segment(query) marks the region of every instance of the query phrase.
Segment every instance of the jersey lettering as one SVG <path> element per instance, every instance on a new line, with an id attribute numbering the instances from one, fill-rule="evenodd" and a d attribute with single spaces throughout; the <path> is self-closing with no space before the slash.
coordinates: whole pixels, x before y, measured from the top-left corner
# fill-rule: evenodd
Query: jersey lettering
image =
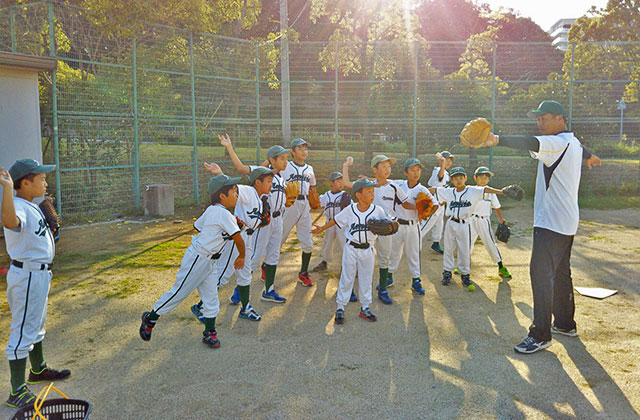
<path id="1" fill-rule="evenodd" d="M 350 234 L 352 234 L 360 232 L 364 232 L 368 231 L 368 227 L 367 224 L 356 223 L 352 223 L 350 226 Z"/>
<path id="2" fill-rule="evenodd" d="M 299 182 L 303 181 L 306 182 L 310 182 L 310 177 L 302 174 L 303 175 L 297 174 L 290 174 L 286 182 L 299 181 Z"/>
<path id="3" fill-rule="evenodd" d="M 37 231 L 35 233 L 37 236 L 44 237 L 46 233 L 47 226 L 45 221 L 41 219 L 40 219 L 38 223 L 39 226 Z"/>
<path id="4" fill-rule="evenodd" d="M 460 208 L 471 207 L 472 205 L 473 204 L 469 201 L 465 201 L 467 200 L 463 201 L 451 201 L 449 204 L 449 205 L 451 209 Z"/>

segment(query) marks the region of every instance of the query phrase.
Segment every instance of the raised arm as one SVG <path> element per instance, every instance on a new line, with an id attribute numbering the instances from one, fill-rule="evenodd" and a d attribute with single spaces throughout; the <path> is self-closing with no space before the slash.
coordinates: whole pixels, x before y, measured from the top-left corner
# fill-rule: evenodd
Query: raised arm
<path id="1" fill-rule="evenodd" d="M 215 175 L 223 174 L 223 172 L 219 165 L 216 163 L 210 163 L 204 162 L 204 166 L 206 170 Z"/>
<path id="2" fill-rule="evenodd" d="M 349 167 L 353 165 L 353 158 L 350 156 L 348 156 L 343 164 L 343 179 L 344 187 L 348 188 L 352 188 L 354 183 L 350 181 L 349 176 Z"/>
<path id="3" fill-rule="evenodd" d="M 9 172 L 4 170 L 4 168 L 0 168 L 0 184 L 3 188 L 1 215 L 1 222 L 4 227 L 8 229 L 15 229 L 20 226 L 20 222 L 16 215 L 13 194 L 13 190 L 14 184 Z"/>
<path id="4" fill-rule="evenodd" d="M 218 135 L 221 146 L 225 147 L 230 156 L 235 168 L 241 173 L 248 175 L 252 172 L 249 166 L 242 163 L 238 156 L 233 148 L 229 135 L 226 132 L 224 136 Z"/>

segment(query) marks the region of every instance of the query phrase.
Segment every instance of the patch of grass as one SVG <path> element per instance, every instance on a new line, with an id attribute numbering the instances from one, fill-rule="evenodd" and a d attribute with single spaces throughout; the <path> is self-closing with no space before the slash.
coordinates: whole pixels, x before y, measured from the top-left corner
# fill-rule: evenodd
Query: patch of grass
<path id="1" fill-rule="evenodd" d="M 640 254 L 640 247 L 632 248 L 623 247 L 622 249 L 627 251 L 631 251 L 637 254 Z"/>
<path id="2" fill-rule="evenodd" d="M 281 253 L 290 252 L 295 252 L 299 250 L 299 248 L 298 247 L 288 246 L 290 247 L 285 247 L 281 248 Z"/>
<path id="3" fill-rule="evenodd" d="M 607 237 L 603 236 L 587 235 L 586 238 L 587 240 L 592 241 L 600 241 L 604 242 L 613 243 L 614 241 Z"/>
<path id="4" fill-rule="evenodd" d="M 118 268 L 132 269 L 141 268 L 172 269 L 180 264 L 184 251 L 189 245 L 189 243 L 174 241 L 170 241 L 155 245 L 143 250 L 118 255 L 94 265 L 93 268 L 106 268 L 112 266 Z"/>
<path id="5" fill-rule="evenodd" d="M 578 198 L 580 208 L 588 208 L 602 210 L 617 209 L 632 208 L 636 208 L 640 207 L 640 197 L 636 196 L 626 196 L 622 195 L 608 196 L 585 195 Z"/>
<path id="6" fill-rule="evenodd" d="M 138 292 L 142 289 L 141 283 L 142 279 L 138 278 L 126 277 L 113 284 L 111 289 L 104 293 L 105 298 L 114 298 L 123 299 Z"/>
<path id="7" fill-rule="evenodd" d="M 79 252 L 67 253 L 55 256 L 56 276 L 57 280 L 61 278 L 58 274 L 62 274 L 72 272 L 82 271 L 86 269 L 93 268 L 93 266 L 102 262 L 110 260 L 119 256 L 126 255 L 128 251 L 122 250 L 117 251 L 90 253 L 81 253 Z"/>

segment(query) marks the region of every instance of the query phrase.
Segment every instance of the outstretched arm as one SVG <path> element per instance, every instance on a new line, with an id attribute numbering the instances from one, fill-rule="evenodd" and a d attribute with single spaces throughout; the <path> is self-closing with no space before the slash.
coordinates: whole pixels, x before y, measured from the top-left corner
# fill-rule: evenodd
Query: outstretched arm
<path id="1" fill-rule="evenodd" d="M 222 170 L 218 164 L 216 163 L 207 163 L 205 160 L 204 165 L 205 169 L 214 175 L 224 174 Z"/>
<path id="2" fill-rule="evenodd" d="M 13 190 L 14 184 L 9 172 L 4 170 L 4 168 L 0 168 L 0 184 L 3 188 L 1 215 L 1 222 L 4 227 L 8 229 L 15 229 L 20 226 L 20 222 L 16 215 L 13 194 Z"/>
<path id="3" fill-rule="evenodd" d="M 539 152 L 540 146 L 539 140 L 535 136 L 519 135 L 511 135 L 507 136 L 503 135 L 498 136 L 493 133 L 490 133 L 487 139 L 486 146 L 502 146 L 516 149 L 533 151 L 534 152 Z M 594 166 L 600 166 L 600 159 L 589 151 L 584 145 L 582 145 L 583 151 L 582 157 L 590 170 Z"/>
<path id="4" fill-rule="evenodd" d="M 348 156 L 343 164 L 343 176 L 344 186 L 347 188 L 352 188 L 354 183 L 349 180 L 349 167 L 353 165 L 353 158 L 350 156 Z"/>
<path id="5" fill-rule="evenodd" d="M 224 136 L 218 135 L 221 145 L 225 147 L 230 156 L 235 168 L 241 173 L 248 175 L 251 173 L 250 167 L 242 163 L 238 156 L 233 148 L 229 135 L 226 132 Z"/>
<path id="6" fill-rule="evenodd" d="M 332 219 L 330 219 L 326 224 L 320 227 L 315 225 L 311 231 L 312 234 L 318 234 L 322 232 L 335 225 L 336 225 L 335 221 Z"/>

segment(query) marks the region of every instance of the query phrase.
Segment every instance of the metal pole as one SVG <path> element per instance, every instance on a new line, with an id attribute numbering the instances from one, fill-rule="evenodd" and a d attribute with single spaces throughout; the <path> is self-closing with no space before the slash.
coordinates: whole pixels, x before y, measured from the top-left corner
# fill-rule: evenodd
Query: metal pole
<path id="1" fill-rule="evenodd" d="M 334 163 L 334 170 L 338 172 L 339 150 L 339 124 L 338 119 L 339 115 L 338 108 L 339 104 L 338 99 L 338 91 L 339 87 L 338 80 L 338 67 L 339 59 L 338 61 L 339 46 L 338 42 L 335 42 L 334 59 Z"/>
<path id="2" fill-rule="evenodd" d="M 491 118 L 491 122 L 493 126 L 495 132 L 495 121 L 496 99 L 496 74 L 497 44 L 494 43 L 493 49 L 492 68 L 492 97 Z M 493 166 L 494 146 L 490 147 L 489 164 L 489 169 L 493 171 Z"/>
<path id="3" fill-rule="evenodd" d="M 625 106 L 621 104 L 624 104 L 623 99 L 625 98 L 621 97 L 619 109 L 620 109 L 620 133 L 619 138 L 621 142 L 623 138 L 623 119 Z"/>
<path id="4" fill-rule="evenodd" d="M 57 84 L 56 80 L 57 76 L 57 72 L 55 68 L 52 72 L 52 115 L 53 133 L 54 149 L 56 181 L 56 205 L 58 214 L 62 214 L 61 203 L 61 179 L 59 148 L 58 125 L 57 96 Z M 50 0 L 48 4 L 49 42 L 50 57 L 56 57 L 54 31 L 54 23 L 53 0 Z"/>
<path id="5" fill-rule="evenodd" d="M 197 145 L 196 107 L 195 92 L 195 75 L 194 62 L 193 39 L 193 33 L 191 30 L 189 34 L 190 40 L 190 74 L 192 117 L 192 137 L 193 141 L 192 162 L 193 188 L 194 197 L 197 204 L 199 204 L 198 176 Z"/>
<path id="6" fill-rule="evenodd" d="M 574 77 L 575 47 L 575 43 L 571 43 L 571 58 L 570 81 L 569 105 L 569 114 L 568 129 L 571 130 L 572 128 L 573 100 L 574 84 Z"/>
<path id="7" fill-rule="evenodd" d="M 11 41 L 11 49 L 14 54 L 17 50 L 15 34 L 15 21 L 14 8 L 15 7 L 11 6 L 9 7 L 10 19 Z"/>
<path id="8" fill-rule="evenodd" d="M 137 47 L 135 37 L 132 42 L 132 64 L 133 86 L 133 100 L 134 134 L 134 152 L 133 185 L 134 189 L 133 193 L 134 199 L 134 204 L 136 208 L 140 208 L 141 204 L 140 199 L 140 175 L 139 152 L 139 132 L 138 109 L 137 86 L 137 58 L 136 51 Z"/>
<path id="9" fill-rule="evenodd" d="M 414 39 L 414 75 L 413 98 L 413 134 L 412 157 L 416 158 L 417 154 L 417 113 L 418 77 L 418 41 Z"/>
<path id="10" fill-rule="evenodd" d="M 259 46 L 257 42 L 253 45 L 255 45 L 255 67 L 256 89 L 256 131 L 257 141 L 256 164 L 258 165 L 260 164 L 261 144 L 261 137 L 260 104 L 260 92 L 259 57 Z"/>
<path id="11" fill-rule="evenodd" d="M 281 42 L 281 88 L 282 120 L 282 134 L 284 143 L 288 144 L 291 139 L 290 94 L 289 59 L 288 39 L 287 35 L 288 25 L 288 9 L 287 0 L 280 0 L 280 20 Z"/>

